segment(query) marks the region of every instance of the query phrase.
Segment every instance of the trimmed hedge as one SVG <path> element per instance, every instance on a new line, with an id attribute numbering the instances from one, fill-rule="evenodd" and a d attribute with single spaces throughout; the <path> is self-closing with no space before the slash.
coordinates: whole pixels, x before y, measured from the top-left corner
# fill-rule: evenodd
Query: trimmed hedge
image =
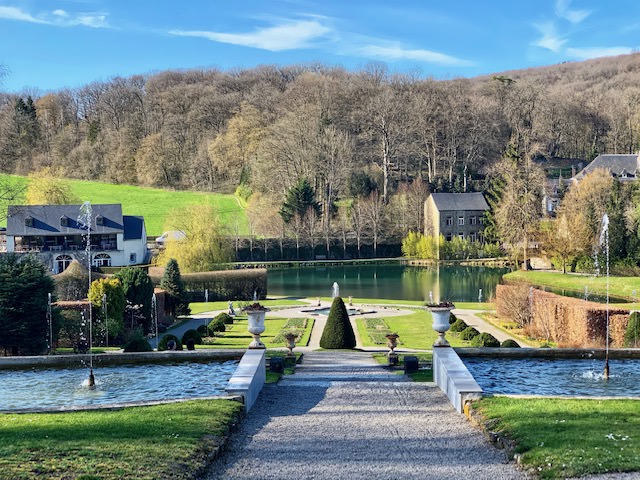
<path id="1" fill-rule="evenodd" d="M 211 321 L 208 325 L 209 332 L 212 334 L 216 332 L 225 332 L 226 330 L 225 318 L 220 315 L 224 315 L 225 314 L 220 314 L 212 319 Z"/>
<path id="2" fill-rule="evenodd" d="M 173 340 L 176 344 L 176 350 L 183 350 L 183 347 L 181 341 L 175 335 L 171 334 L 165 334 L 160 340 L 160 341 L 158 345 L 158 350 L 161 351 L 167 350 L 167 343 L 171 340 Z"/>
<path id="3" fill-rule="evenodd" d="M 123 351 L 127 353 L 130 352 L 148 352 L 153 350 L 147 339 L 141 336 L 137 336 L 128 341 L 124 346 Z"/>
<path id="4" fill-rule="evenodd" d="M 320 347 L 327 349 L 350 349 L 354 348 L 356 344 L 355 335 L 349 319 L 346 307 L 341 297 L 335 297 L 332 303 L 325 327 L 320 342 Z"/>
<path id="5" fill-rule="evenodd" d="M 199 345 L 202 344 L 202 338 L 200 334 L 195 330 L 193 329 L 188 329 L 183 335 L 181 340 L 183 344 L 187 344 L 189 339 L 192 339 L 194 343 Z"/>
<path id="6" fill-rule="evenodd" d="M 480 334 L 478 330 L 474 328 L 469 326 L 460 333 L 460 338 L 463 340 L 469 341 L 473 339 Z"/>
<path id="7" fill-rule="evenodd" d="M 640 347 L 640 312 L 633 312 L 629 317 L 625 333 L 624 339 L 624 343 L 625 347 L 633 347 L 635 348 Z"/>
<path id="8" fill-rule="evenodd" d="M 452 325 L 451 323 L 450 330 L 452 332 L 461 332 L 467 328 L 469 326 L 461 319 L 457 319 Z"/>
<path id="9" fill-rule="evenodd" d="M 474 346 L 481 347 L 485 347 L 496 348 L 500 347 L 500 343 L 491 333 L 484 332 L 479 335 L 473 338 L 472 343 Z"/>
<path id="10" fill-rule="evenodd" d="M 516 341 L 511 339 L 508 339 L 504 341 L 500 344 L 501 349 L 502 348 L 520 348 L 520 346 Z"/>

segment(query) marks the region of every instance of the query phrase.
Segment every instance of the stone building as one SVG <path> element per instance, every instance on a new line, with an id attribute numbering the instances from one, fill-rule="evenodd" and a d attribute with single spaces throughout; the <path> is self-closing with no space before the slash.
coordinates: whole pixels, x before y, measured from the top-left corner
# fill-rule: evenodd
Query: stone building
<path id="1" fill-rule="evenodd" d="M 473 241 L 482 241 L 482 232 L 485 212 L 490 209 L 482 193 L 431 193 L 425 202 L 425 235 L 437 238 L 441 235 L 449 241 L 456 237 Z"/>

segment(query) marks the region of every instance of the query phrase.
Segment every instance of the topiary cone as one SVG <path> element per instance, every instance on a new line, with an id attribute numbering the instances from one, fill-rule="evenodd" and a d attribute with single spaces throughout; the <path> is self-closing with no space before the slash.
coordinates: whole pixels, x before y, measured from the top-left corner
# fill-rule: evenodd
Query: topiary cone
<path id="1" fill-rule="evenodd" d="M 350 349 L 354 348 L 356 344 L 355 335 L 349 319 L 346 307 L 341 297 L 335 297 L 332 303 L 324 330 L 320 342 L 320 347 L 326 349 Z"/>

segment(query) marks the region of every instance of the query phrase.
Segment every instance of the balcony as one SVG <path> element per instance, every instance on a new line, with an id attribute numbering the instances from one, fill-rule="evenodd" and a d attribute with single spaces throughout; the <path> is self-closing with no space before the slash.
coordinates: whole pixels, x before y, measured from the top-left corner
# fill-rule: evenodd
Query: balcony
<path id="1" fill-rule="evenodd" d="M 24 253 L 65 252 L 65 253 L 82 251 L 86 248 L 84 239 L 80 236 L 50 237 L 35 236 L 33 237 L 16 237 L 15 252 Z M 91 248 L 92 252 L 107 251 L 113 251 L 117 250 L 117 242 L 115 236 L 97 236 L 91 239 Z"/>

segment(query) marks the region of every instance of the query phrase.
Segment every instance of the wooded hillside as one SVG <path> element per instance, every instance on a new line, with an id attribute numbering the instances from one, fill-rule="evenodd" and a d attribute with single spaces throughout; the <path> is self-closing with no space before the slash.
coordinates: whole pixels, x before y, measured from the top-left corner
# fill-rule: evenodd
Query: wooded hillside
<path id="1" fill-rule="evenodd" d="M 325 211 L 338 198 L 357 194 L 374 183 L 385 200 L 401 183 L 422 176 L 432 189 L 457 191 L 474 188 L 470 182 L 498 159 L 510 141 L 539 159 L 568 158 L 587 162 L 600 153 L 630 153 L 640 149 L 640 54 L 496 74 L 492 76 L 442 81 L 390 75 L 383 65 L 372 65 L 357 73 L 321 65 L 267 66 L 226 72 L 214 70 L 175 71 L 96 82 L 74 90 L 57 91 L 38 96 L 0 94 L 0 172 L 23 174 L 49 166 L 60 168 L 70 177 L 118 183 L 212 191 L 234 191 L 238 185 L 283 196 L 300 177 L 309 178 Z"/>

